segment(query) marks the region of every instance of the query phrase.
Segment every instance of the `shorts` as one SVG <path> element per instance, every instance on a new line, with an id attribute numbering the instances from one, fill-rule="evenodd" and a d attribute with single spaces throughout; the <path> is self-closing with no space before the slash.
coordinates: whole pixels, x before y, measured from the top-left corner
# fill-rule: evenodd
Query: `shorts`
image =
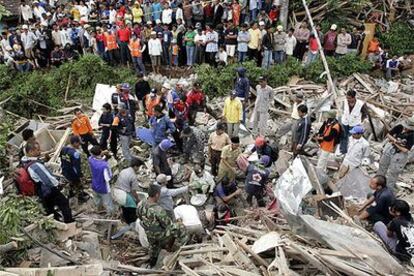
<path id="1" fill-rule="evenodd" d="M 236 45 L 226 45 L 226 51 L 228 56 L 233 57 L 235 56 Z"/>
<path id="2" fill-rule="evenodd" d="M 152 65 L 156 66 L 160 66 L 161 64 L 161 56 L 150 56 Z"/>

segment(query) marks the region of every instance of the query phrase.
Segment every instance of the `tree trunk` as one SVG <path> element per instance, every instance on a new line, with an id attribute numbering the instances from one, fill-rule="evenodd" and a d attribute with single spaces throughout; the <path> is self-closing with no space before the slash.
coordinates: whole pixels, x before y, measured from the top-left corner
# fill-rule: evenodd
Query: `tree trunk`
<path id="1" fill-rule="evenodd" d="M 280 13 L 280 20 L 285 30 L 287 29 L 288 19 L 289 4 L 289 0 L 280 0 L 280 4 L 281 8 Z"/>

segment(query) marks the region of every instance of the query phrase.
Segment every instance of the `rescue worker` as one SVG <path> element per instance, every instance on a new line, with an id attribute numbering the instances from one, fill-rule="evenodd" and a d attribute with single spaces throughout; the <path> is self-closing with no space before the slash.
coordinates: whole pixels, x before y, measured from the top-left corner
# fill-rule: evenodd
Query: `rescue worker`
<path id="1" fill-rule="evenodd" d="M 157 91 L 154 87 L 149 94 L 145 95 L 144 99 L 145 105 L 146 114 L 149 120 L 153 115 L 154 117 L 154 108 L 160 103 L 161 99 L 161 98 L 158 94 L 157 96 Z"/>
<path id="2" fill-rule="evenodd" d="M 317 166 L 318 169 L 325 173 L 327 168 L 327 163 L 330 155 L 335 152 L 336 145 L 340 142 L 341 127 L 336 118 L 337 113 L 336 110 L 331 110 L 325 113 L 326 119 L 320 129 L 316 137 L 316 138 L 319 143 L 320 147 L 320 151 Z"/>
<path id="3" fill-rule="evenodd" d="M 252 198 L 255 197 L 259 207 L 265 207 L 266 204 L 263 198 L 265 186 L 267 183 L 270 172 L 266 167 L 268 166 L 271 160 L 269 156 L 264 155 L 260 158 L 260 162 L 254 163 L 256 164 L 251 163 L 247 168 L 246 174 L 245 187 L 247 195 L 247 201 L 252 208 L 253 204 Z"/>
<path id="4" fill-rule="evenodd" d="M 130 150 L 130 146 L 133 134 L 133 121 L 131 115 L 126 108 L 125 104 L 122 103 L 118 105 L 119 113 L 115 117 L 112 126 L 116 128 L 119 139 L 121 146 L 121 150 L 124 158 L 127 162 L 131 162 L 132 156 Z"/>
<path id="5" fill-rule="evenodd" d="M 139 74 L 145 75 L 145 67 L 143 63 L 142 54 L 142 52 L 144 52 L 146 48 L 146 46 L 141 46 L 141 40 L 133 33 L 129 42 L 128 48 L 129 48 L 134 67 L 136 73 Z"/>
<path id="6" fill-rule="evenodd" d="M 387 135 L 388 141 L 384 148 L 379 164 L 379 168 L 377 174 L 381 175 L 386 176 L 388 185 L 390 189 L 395 190 L 395 185 L 398 180 L 399 175 L 400 175 L 408 161 L 408 154 L 412 147 L 414 143 L 414 118 L 410 117 L 404 122 L 395 126 Z"/>
<path id="7" fill-rule="evenodd" d="M 69 197 L 77 196 L 79 201 L 85 201 L 88 199 L 88 195 L 83 191 L 82 187 L 81 178 L 83 177 L 81 165 L 81 153 L 79 152 L 81 141 L 78 136 L 70 136 L 70 145 L 64 147 L 60 152 L 61 166 L 63 176 L 69 181 L 70 187 L 69 193 Z"/>
<path id="8" fill-rule="evenodd" d="M 362 100 L 356 99 L 356 90 L 349 90 L 346 94 L 346 99 L 344 103 L 341 121 L 343 127 L 343 131 L 340 144 L 340 150 L 341 154 L 346 154 L 348 146 L 349 131 L 355 126 L 362 125 L 363 120 L 368 116 L 368 111 L 366 105 Z"/>
<path id="9" fill-rule="evenodd" d="M 72 121 L 72 130 L 74 135 L 78 136 L 81 140 L 81 145 L 83 150 L 87 155 L 89 158 L 90 154 L 88 148 L 90 142 L 93 146 L 98 145 L 98 141 L 96 139 L 94 135 L 93 130 L 88 117 L 84 114 L 80 108 L 76 108 L 74 111 L 75 117 Z"/>
<path id="10" fill-rule="evenodd" d="M 187 243 L 189 239 L 186 229 L 181 224 L 173 223 L 167 213 L 158 203 L 161 192 L 161 186 L 154 184 L 150 184 L 148 191 L 148 199 L 140 202 L 137 208 L 137 215 L 141 222 L 140 222 L 146 233 L 150 247 L 150 253 L 149 251 L 150 258 L 149 262 L 152 267 L 156 264 L 158 258 L 159 252 L 163 249 L 171 250 Z"/>

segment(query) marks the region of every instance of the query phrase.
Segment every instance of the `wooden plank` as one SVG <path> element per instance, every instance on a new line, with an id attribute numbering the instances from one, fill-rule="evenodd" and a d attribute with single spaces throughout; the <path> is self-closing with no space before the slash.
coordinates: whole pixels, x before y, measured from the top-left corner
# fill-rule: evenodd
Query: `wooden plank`
<path id="1" fill-rule="evenodd" d="M 372 87 L 366 82 L 365 82 L 360 74 L 356 73 L 353 74 L 353 75 L 364 88 L 368 90 L 368 92 L 374 95 L 375 93 L 376 95 L 376 93 Z"/>
<path id="2" fill-rule="evenodd" d="M 50 275 L 59 276 L 93 276 L 100 275 L 104 272 L 102 264 L 89 264 L 91 265 L 73 266 L 58 267 L 38 268 L 5 268 L 5 271 L 8 272 L 17 274 L 21 276 L 34 276 L 32 275 L 41 276 L 46 276 Z"/>
<path id="3" fill-rule="evenodd" d="M 52 158 L 50 159 L 48 163 L 56 163 L 59 157 L 59 154 L 63 147 L 65 146 L 67 138 L 68 138 L 72 130 L 71 128 L 67 128 L 64 134 L 60 140 L 58 145 L 56 146 L 55 151 L 53 154 Z"/>
<path id="4" fill-rule="evenodd" d="M 262 258 L 247 246 L 247 245 L 236 239 L 235 242 L 244 250 L 249 254 L 252 256 L 252 257 L 259 265 L 264 266 L 267 268 L 269 265 L 269 263 L 265 260 Z"/>
<path id="5" fill-rule="evenodd" d="M 228 232 L 222 236 L 223 243 L 229 250 L 230 254 L 233 258 L 235 263 L 239 265 L 242 269 L 247 269 L 254 272 L 258 272 L 257 267 L 255 267 L 248 257 L 242 252 L 234 242 L 230 236 Z"/>
<path id="6" fill-rule="evenodd" d="M 195 276 L 200 276 L 199 274 L 194 271 L 190 268 L 180 261 L 179 260 L 179 264 L 184 272 L 185 272 L 186 275 Z"/>

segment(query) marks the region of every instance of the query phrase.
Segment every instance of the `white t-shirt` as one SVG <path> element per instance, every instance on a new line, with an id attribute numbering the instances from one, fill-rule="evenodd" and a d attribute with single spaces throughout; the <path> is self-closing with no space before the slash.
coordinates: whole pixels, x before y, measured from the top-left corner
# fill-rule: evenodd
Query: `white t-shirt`
<path id="1" fill-rule="evenodd" d="M 174 214 L 177 220 L 180 219 L 184 225 L 185 226 L 203 225 L 202 224 L 199 218 L 199 216 L 197 210 L 194 206 L 190 205 L 180 205 L 175 208 L 174 209 Z"/>

